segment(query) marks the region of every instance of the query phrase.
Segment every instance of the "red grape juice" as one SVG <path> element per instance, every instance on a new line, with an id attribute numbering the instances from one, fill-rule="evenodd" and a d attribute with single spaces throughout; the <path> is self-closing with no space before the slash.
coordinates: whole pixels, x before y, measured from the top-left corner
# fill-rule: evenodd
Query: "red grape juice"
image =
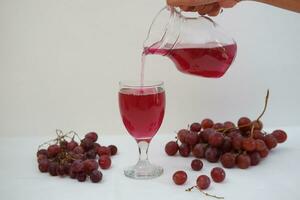
<path id="1" fill-rule="evenodd" d="M 236 44 L 231 44 L 219 46 L 212 43 L 200 46 L 195 46 L 181 45 L 172 49 L 168 48 L 158 48 L 159 42 L 154 45 L 144 49 L 143 56 L 150 54 L 156 54 L 166 56 L 170 58 L 175 64 L 178 70 L 184 73 L 189 74 L 205 77 L 214 78 L 218 78 L 224 75 L 232 63 L 236 55 L 237 49 Z"/>
<path id="2" fill-rule="evenodd" d="M 120 110 L 123 122 L 126 128 L 131 135 L 138 141 L 144 141 L 149 142 L 156 133 L 160 127 L 164 116 L 165 108 L 165 93 L 162 88 L 161 91 L 154 89 L 147 89 L 142 87 L 139 89 L 122 89 L 119 93 L 119 102 Z"/>

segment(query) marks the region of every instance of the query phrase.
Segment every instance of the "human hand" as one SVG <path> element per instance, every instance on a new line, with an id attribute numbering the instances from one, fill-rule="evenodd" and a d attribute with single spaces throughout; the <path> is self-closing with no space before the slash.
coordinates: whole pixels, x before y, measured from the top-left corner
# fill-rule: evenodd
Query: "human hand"
<path id="1" fill-rule="evenodd" d="M 167 0 L 167 4 L 171 6 L 178 7 L 185 11 L 196 12 L 197 12 L 201 15 L 217 16 L 220 12 L 221 8 L 230 8 L 236 5 L 240 0 Z"/>

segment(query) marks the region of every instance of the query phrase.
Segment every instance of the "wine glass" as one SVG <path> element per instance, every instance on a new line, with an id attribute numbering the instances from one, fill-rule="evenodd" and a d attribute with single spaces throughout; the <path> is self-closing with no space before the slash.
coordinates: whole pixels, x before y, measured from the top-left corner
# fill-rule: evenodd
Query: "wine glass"
<path id="1" fill-rule="evenodd" d="M 139 159 L 137 164 L 124 170 L 124 174 L 128 177 L 136 179 L 148 179 L 158 177 L 164 172 L 162 167 L 151 164 L 148 159 L 148 151 L 149 143 L 160 127 L 163 120 L 165 109 L 165 94 L 163 82 L 144 82 L 141 86 L 141 82 L 128 82 L 124 81 L 119 83 L 120 87 L 119 94 L 119 106 L 122 119 L 127 130 L 132 137 L 134 137 L 138 145 L 139 153 Z"/>

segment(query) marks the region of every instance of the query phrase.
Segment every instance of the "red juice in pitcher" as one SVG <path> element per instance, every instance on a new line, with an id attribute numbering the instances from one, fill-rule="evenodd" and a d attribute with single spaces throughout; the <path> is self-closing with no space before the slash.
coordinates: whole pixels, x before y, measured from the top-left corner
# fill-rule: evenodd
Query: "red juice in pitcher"
<path id="1" fill-rule="evenodd" d="M 126 128 L 131 135 L 138 141 L 145 141 L 149 142 L 156 133 L 160 127 L 164 116 L 165 108 L 165 91 L 158 91 L 154 89 L 147 89 L 141 87 L 141 89 L 124 89 L 119 92 L 119 102 L 120 110 L 123 122 Z"/>
<path id="2" fill-rule="evenodd" d="M 217 45 L 213 43 L 209 43 L 199 46 L 187 45 L 183 45 L 177 46 L 173 48 L 169 48 L 159 47 L 160 43 L 158 43 L 150 47 L 145 48 L 143 54 L 145 55 L 154 54 L 166 56 L 170 58 L 175 64 L 178 70 L 184 73 L 189 74 L 206 77 L 213 78 L 218 78 L 224 75 L 234 60 L 237 50 L 237 45 L 235 44 Z"/>

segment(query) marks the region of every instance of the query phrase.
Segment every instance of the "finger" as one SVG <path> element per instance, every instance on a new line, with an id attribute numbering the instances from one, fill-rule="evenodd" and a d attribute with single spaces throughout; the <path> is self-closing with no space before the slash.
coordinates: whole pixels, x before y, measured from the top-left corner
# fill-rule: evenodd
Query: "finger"
<path id="1" fill-rule="evenodd" d="M 181 10 L 186 11 L 188 11 L 189 6 L 179 6 Z"/>
<path id="2" fill-rule="evenodd" d="M 197 7 L 195 6 L 180 6 L 180 9 L 186 12 L 196 12 L 197 11 Z"/>
<path id="3" fill-rule="evenodd" d="M 196 12 L 197 11 L 197 7 L 195 6 L 191 6 L 189 10 L 191 12 Z"/>
<path id="4" fill-rule="evenodd" d="M 207 6 L 197 6 L 197 12 L 201 15 L 205 15 L 206 14 L 205 10 L 206 12 L 205 7 Z"/>
<path id="5" fill-rule="evenodd" d="M 196 11 L 196 7 L 194 6 L 180 6 L 180 9 L 187 12 L 195 12 Z"/>
<path id="6" fill-rule="evenodd" d="M 212 8 L 212 6 L 210 5 L 204 5 L 206 6 L 202 6 L 198 8 L 198 13 L 201 15 L 206 15 Z"/>
<path id="7" fill-rule="evenodd" d="M 215 3 L 211 4 L 202 6 L 198 6 L 197 9 L 198 13 L 201 15 L 205 15 L 212 11 L 216 6 L 219 6 L 218 3 Z"/>
<path id="8" fill-rule="evenodd" d="M 231 8 L 237 4 L 239 0 L 220 0 L 219 3 L 220 6 L 224 8 Z"/>
<path id="9" fill-rule="evenodd" d="M 218 4 L 218 6 L 215 6 L 211 11 L 207 13 L 209 16 L 217 16 L 220 12 L 221 8 Z"/>
<path id="10" fill-rule="evenodd" d="M 217 2 L 220 0 L 167 0 L 167 4 L 171 6 L 194 6 L 205 5 Z"/>

